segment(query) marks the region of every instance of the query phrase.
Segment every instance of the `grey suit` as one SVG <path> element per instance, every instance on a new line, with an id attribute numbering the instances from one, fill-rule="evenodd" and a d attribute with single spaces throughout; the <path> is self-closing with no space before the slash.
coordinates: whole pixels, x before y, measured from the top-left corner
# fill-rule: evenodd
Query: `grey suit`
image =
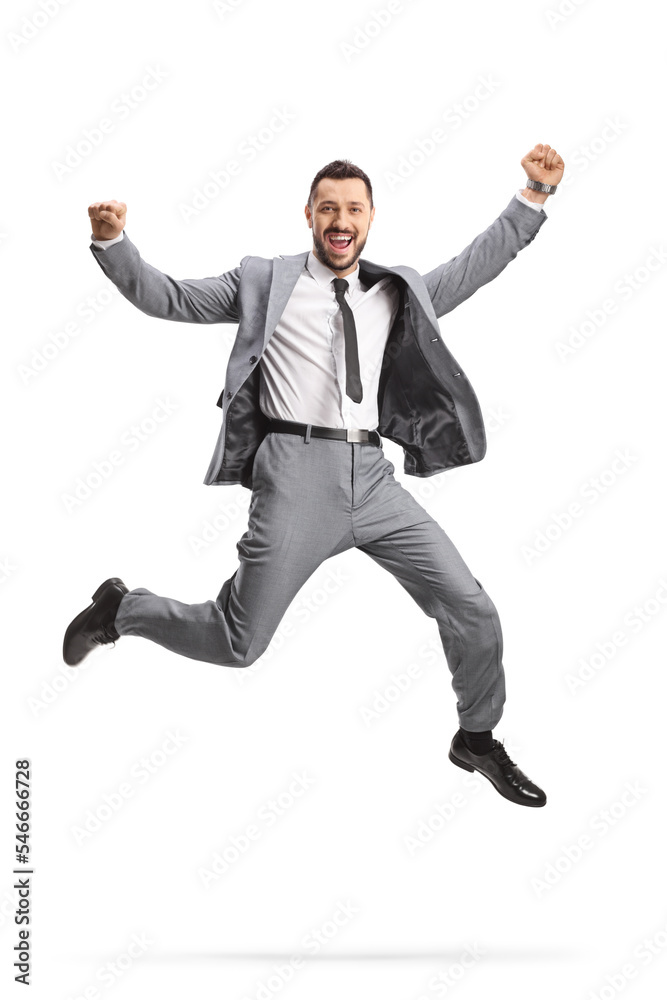
<path id="1" fill-rule="evenodd" d="M 205 483 L 240 483 L 252 489 L 248 529 L 238 543 L 239 568 L 224 584 L 216 600 L 190 606 L 139 587 L 122 598 L 114 626 L 121 635 L 140 635 L 190 658 L 232 666 L 248 666 L 264 652 L 294 596 L 322 561 L 355 546 L 394 575 L 427 615 L 436 620 L 452 678 L 460 724 L 470 731 L 492 729 L 501 717 L 505 696 L 501 627 L 496 608 L 441 527 L 393 477 L 394 467 L 376 445 L 270 433 L 258 403 L 259 361 L 309 254 L 273 258 L 244 257 L 238 267 L 215 278 L 176 280 L 145 263 L 128 237 L 104 251 L 91 246 L 97 261 L 125 297 L 149 315 L 186 322 L 239 322 L 221 397 L 223 423 Z M 458 256 L 423 276 L 405 266 L 387 268 L 359 258 L 361 275 L 367 285 L 390 273 L 401 291 L 401 304 L 387 343 L 378 394 L 379 432 L 404 447 L 404 472 L 421 477 L 482 459 L 486 445 L 480 406 L 467 378 L 442 341 L 437 320 L 495 276 L 532 240 L 547 217 L 513 198 L 500 216 Z"/>
<path id="2" fill-rule="evenodd" d="M 378 397 L 379 433 L 400 445 L 404 451 L 404 473 L 423 477 L 482 459 L 487 446 L 479 403 L 467 377 L 442 340 L 438 320 L 499 274 L 535 236 L 547 217 L 544 210 L 536 211 L 514 198 L 492 224 L 455 257 L 423 276 L 408 266 L 387 267 L 359 258 L 360 275 L 368 285 L 391 273 L 401 292 L 402 302 L 388 339 Z M 222 407 L 223 421 L 216 447 L 204 480 L 207 485 L 241 483 L 251 489 L 252 458 L 266 431 L 266 419 L 259 409 L 259 361 L 308 257 L 308 252 L 268 259 L 246 255 L 237 267 L 217 277 L 177 281 L 144 262 L 126 232 L 123 240 L 104 251 L 90 244 L 96 261 L 125 297 L 148 315 L 179 322 L 240 324 L 228 362 L 224 388 L 218 402 Z"/>

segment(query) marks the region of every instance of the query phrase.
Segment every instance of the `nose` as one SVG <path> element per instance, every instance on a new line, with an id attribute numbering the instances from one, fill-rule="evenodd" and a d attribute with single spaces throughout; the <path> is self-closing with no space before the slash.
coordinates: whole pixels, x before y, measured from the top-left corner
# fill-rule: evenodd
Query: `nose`
<path id="1" fill-rule="evenodd" d="M 344 216 L 339 216 L 331 222 L 331 230 L 337 232 L 351 233 L 354 231 L 350 222 Z"/>

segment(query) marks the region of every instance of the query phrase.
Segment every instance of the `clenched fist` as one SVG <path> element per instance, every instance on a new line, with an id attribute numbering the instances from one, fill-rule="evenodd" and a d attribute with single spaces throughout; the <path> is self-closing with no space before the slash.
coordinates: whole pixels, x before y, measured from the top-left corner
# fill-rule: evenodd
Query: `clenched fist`
<path id="1" fill-rule="evenodd" d="M 120 235 L 125 225 L 127 207 L 125 203 L 113 200 L 94 203 L 87 208 L 91 222 L 94 239 L 107 240 L 112 239 Z"/>
<path id="2" fill-rule="evenodd" d="M 551 185 L 558 185 L 564 173 L 564 162 L 561 156 L 551 147 L 547 144 L 538 144 L 522 158 L 521 163 L 528 177 L 535 181 Z"/>

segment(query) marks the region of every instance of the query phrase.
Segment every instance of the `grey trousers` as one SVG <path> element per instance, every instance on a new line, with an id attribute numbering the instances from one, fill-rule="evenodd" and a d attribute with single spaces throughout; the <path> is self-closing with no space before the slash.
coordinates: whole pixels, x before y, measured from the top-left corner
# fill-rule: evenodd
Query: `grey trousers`
<path id="1" fill-rule="evenodd" d="M 273 432 L 264 437 L 254 459 L 248 528 L 237 544 L 239 566 L 214 600 L 190 605 L 138 588 L 123 596 L 114 624 L 120 635 L 142 636 L 188 658 L 239 668 L 250 665 L 266 650 L 293 598 L 324 560 L 355 546 L 392 574 L 428 617 L 435 618 L 456 695 L 460 726 L 471 731 L 491 730 L 501 717 L 505 698 L 502 631 L 496 607 L 441 527 L 393 477 L 394 467 L 377 445 L 316 438 Z M 392 612 L 392 628 L 400 628 L 400 604 Z"/>

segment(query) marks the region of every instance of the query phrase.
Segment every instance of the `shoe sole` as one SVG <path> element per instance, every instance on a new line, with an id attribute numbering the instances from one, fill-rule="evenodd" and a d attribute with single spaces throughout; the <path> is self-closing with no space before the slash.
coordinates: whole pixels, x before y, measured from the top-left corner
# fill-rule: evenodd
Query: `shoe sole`
<path id="1" fill-rule="evenodd" d="M 448 756 L 451 762 L 457 766 L 469 772 L 473 772 L 477 771 L 482 777 L 486 778 L 498 793 L 507 800 L 516 804 L 534 808 L 543 807 L 546 803 L 546 798 L 544 802 L 534 802 L 523 800 L 519 800 L 512 798 L 506 794 L 482 771 L 456 757 L 450 749 Z"/>
<path id="2" fill-rule="evenodd" d="M 471 765 L 467 764 L 454 756 L 450 749 L 449 755 L 449 759 L 455 764 L 465 770 L 470 772 L 474 772 L 475 768 Z"/>

